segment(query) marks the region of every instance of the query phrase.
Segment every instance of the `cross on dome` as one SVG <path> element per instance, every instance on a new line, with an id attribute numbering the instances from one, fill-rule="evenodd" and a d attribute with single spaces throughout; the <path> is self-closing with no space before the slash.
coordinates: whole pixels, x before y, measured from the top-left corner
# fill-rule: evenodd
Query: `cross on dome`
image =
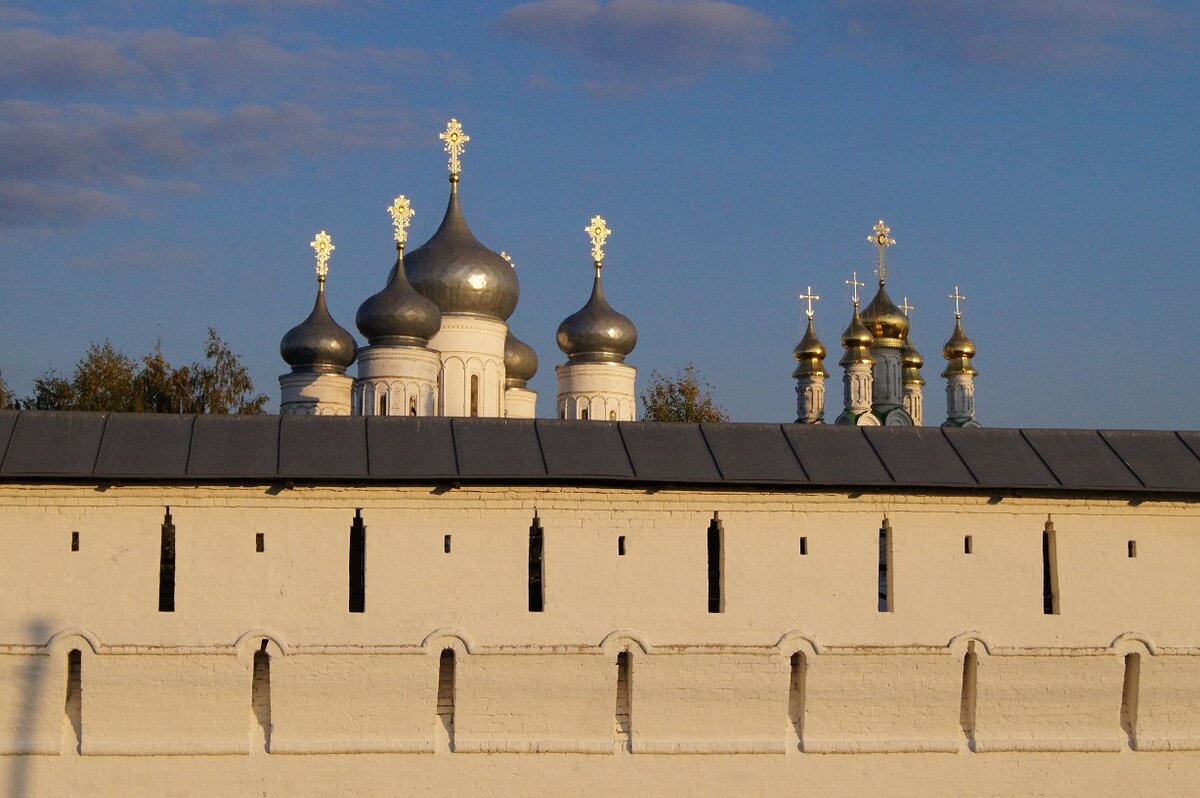
<path id="1" fill-rule="evenodd" d="M 908 304 L 907 296 L 905 296 L 902 303 L 899 307 L 904 313 L 907 318 L 914 307 Z"/>
<path id="2" fill-rule="evenodd" d="M 885 255 L 886 248 L 896 244 L 896 240 L 890 237 L 891 230 L 881 218 L 873 228 L 873 234 L 868 236 L 868 241 L 875 244 L 879 249 L 877 271 L 880 283 L 884 284 L 887 280 L 887 269 Z"/>
<path id="3" fill-rule="evenodd" d="M 852 279 L 849 281 L 843 281 L 848 285 L 852 287 L 853 295 L 853 303 L 856 309 L 859 303 L 858 287 L 865 287 L 865 283 L 857 280 L 857 271 L 852 272 Z"/>
<path id="4" fill-rule="evenodd" d="M 324 284 L 328 271 L 328 263 L 330 254 L 335 248 L 329 235 L 323 230 L 318 233 L 310 244 L 316 254 L 316 272 L 319 283 Z"/>
<path id="5" fill-rule="evenodd" d="M 811 285 L 806 287 L 806 293 L 799 295 L 799 299 L 806 301 L 807 305 L 806 310 L 807 319 L 812 319 L 814 314 L 812 302 L 820 299 L 820 296 L 813 294 L 812 291 Z"/>
<path id="6" fill-rule="evenodd" d="M 515 264 L 512 257 L 505 251 L 501 251 L 500 255 L 509 265 L 511 267 L 515 269 Z"/>
<path id="7" fill-rule="evenodd" d="M 967 298 L 960 294 L 959 287 L 956 285 L 953 293 L 947 297 L 955 301 L 955 318 L 960 320 L 961 316 L 960 302 L 965 300 Z"/>
<path id="8" fill-rule="evenodd" d="M 405 244 L 407 237 L 407 229 L 415 212 L 412 207 L 410 200 L 404 195 L 398 195 L 387 209 L 393 221 L 395 242 L 402 248 Z"/>
<path id="9" fill-rule="evenodd" d="M 591 220 L 588 226 L 584 228 L 592 243 L 592 254 L 594 262 L 597 268 L 602 267 L 602 262 L 605 256 L 603 246 L 611 232 L 602 216 L 596 215 Z"/>
<path id="10" fill-rule="evenodd" d="M 460 173 L 460 156 L 464 153 L 465 145 L 471 138 L 463 132 L 462 125 L 456 118 L 452 118 L 448 123 L 445 131 L 439 135 L 439 139 L 444 142 L 444 150 L 449 156 L 449 170 L 452 177 L 456 178 Z"/>

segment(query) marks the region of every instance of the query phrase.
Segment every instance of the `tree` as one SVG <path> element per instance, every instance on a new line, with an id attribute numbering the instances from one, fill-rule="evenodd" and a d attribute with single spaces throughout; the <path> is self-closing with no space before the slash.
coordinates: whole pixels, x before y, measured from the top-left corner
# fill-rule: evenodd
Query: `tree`
<path id="1" fill-rule="evenodd" d="M 689 364 L 679 373 L 672 376 L 652 370 L 649 388 L 641 394 L 643 409 L 643 420 L 661 422 L 719 422 L 728 421 L 729 417 L 722 408 L 715 404 L 712 395 L 713 387 L 696 375 L 694 364 Z"/>
<path id="2" fill-rule="evenodd" d="M 16 407 L 14 396 L 3 377 L 2 372 L 0 372 L 0 409 L 6 409 Z"/>
<path id="3" fill-rule="evenodd" d="M 73 410 L 88 411 L 132 411 L 134 407 L 134 396 L 135 364 L 133 360 L 116 350 L 107 339 L 102 345 L 91 343 L 84 357 L 77 364 L 72 381 L 75 396 Z"/>
<path id="4" fill-rule="evenodd" d="M 269 397 L 264 394 L 254 395 L 254 386 L 247 370 L 241 363 L 239 358 L 217 334 L 213 328 L 209 328 L 205 354 L 211 364 L 203 366 L 194 363 L 192 382 L 195 402 L 192 412 L 220 414 L 234 413 L 245 414 L 261 414 Z"/>
<path id="5" fill-rule="evenodd" d="M 20 405 L 23 409 L 34 410 L 75 410 L 76 392 L 70 380 L 60 376 L 55 370 L 51 369 L 34 379 L 34 391 L 32 396 L 20 401 Z"/>

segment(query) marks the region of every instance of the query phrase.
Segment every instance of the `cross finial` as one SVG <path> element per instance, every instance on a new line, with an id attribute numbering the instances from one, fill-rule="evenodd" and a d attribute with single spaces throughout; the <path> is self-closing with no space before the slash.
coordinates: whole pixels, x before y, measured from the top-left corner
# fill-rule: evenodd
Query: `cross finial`
<path id="1" fill-rule="evenodd" d="M 905 296 L 902 303 L 899 307 L 904 313 L 907 318 L 914 307 L 909 304 L 906 296 Z"/>
<path id="2" fill-rule="evenodd" d="M 591 220 L 588 226 L 583 229 L 589 236 L 592 243 L 592 254 L 595 266 L 599 269 L 605 256 L 603 245 L 611 233 L 604 219 L 597 214 Z"/>
<path id="3" fill-rule="evenodd" d="M 960 302 L 965 300 L 967 298 L 960 294 L 959 288 L 956 284 L 953 294 L 948 296 L 955 301 L 955 319 L 961 319 L 961 313 Z"/>
<path id="4" fill-rule="evenodd" d="M 412 207 L 410 200 L 405 195 L 398 195 L 387 209 L 393 221 L 395 240 L 400 249 L 403 249 L 407 239 L 407 229 L 415 212 Z"/>
<path id="5" fill-rule="evenodd" d="M 444 143 L 444 150 L 449 156 L 449 169 L 452 179 L 456 179 L 460 172 L 460 156 L 464 153 L 465 145 L 470 139 L 463 131 L 462 125 L 456 118 L 452 118 L 447 125 L 446 130 L 438 136 Z"/>
<path id="6" fill-rule="evenodd" d="M 813 301 L 819 300 L 820 296 L 813 294 L 812 291 L 811 285 L 806 287 L 806 293 L 800 295 L 798 298 L 807 302 L 806 312 L 807 318 L 811 320 L 813 317 L 814 313 L 812 305 Z"/>
<path id="7" fill-rule="evenodd" d="M 857 271 L 852 272 L 852 279 L 849 281 L 845 281 L 846 284 L 852 287 L 853 295 L 853 303 L 856 309 L 859 303 L 858 287 L 865 287 L 865 283 L 857 280 Z"/>
<path id="8" fill-rule="evenodd" d="M 873 234 L 868 237 L 868 241 L 877 245 L 879 249 L 877 271 L 881 285 L 887 282 L 887 270 L 885 254 L 886 248 L 896 244 L 896 240 L 890 237 L 891 230 L 881 218 L 873 228 Z"/>
<path id="9" fill-rule="evenodd" d="M 508 264 L 510 267 L 515 269 L 515 264 L 512 257 L 505 251 L 501 251 L 500 255 Z"/>
<path id="10" fill-rule="evenodd" d="M 328 263 L 330 254 L 335 248 L 329 235 L 323 230 L 318 233 L 310 244 L 316 254 L 316 272 L 319 284 L 323 286 L 328 272 Z"/>

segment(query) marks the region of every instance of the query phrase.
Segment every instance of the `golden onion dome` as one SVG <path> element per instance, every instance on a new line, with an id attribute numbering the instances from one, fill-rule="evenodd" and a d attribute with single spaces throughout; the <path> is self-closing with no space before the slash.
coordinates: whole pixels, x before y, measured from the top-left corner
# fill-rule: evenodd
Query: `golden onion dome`
<path id="1" fill-rule="evenodd" d="M 806 330 L 794 351 L 794 357 L 799 363 L 792 375 L 793 377 L 810 376 L 828 377 L 828 373 L 824 368 L 823 363 L 827 350 L 817 336 L 814 328 L 813 319 L 809 316 Z"/>
<path id="2" fill-rule="evenodd" d="M 872 364 L 874 360 L 868 348 L 875 342 L 872 334 L 864 324 L 857 306 L 855 304 L 851 322 L 841 336 L 841 344 L 846 350 L 843 356 L 839 361 L 839 365 L 845 366 L 854 363 L 865 363 Z"/>
<path id="3" fill-rule="evenodd" d="M 951 336 L 944 346 L 943 351 L 944 358 L 949 362 L 942 376 L 948 376 L 952 374 L 961 374 L 974 375 L 978 373 L 971 362 L 976 353 L 975 343 L 966 335 L 961 323 L 961 317 L 956 316 L 955 327 Z"/>
<path id="4" fill-rule="evenodd" d="M 901 352 L 903 372 L 903 383 L 907 385 L 924 385 L 925 381 L 920 372 L 924 364 L 923 357 L 907 338 Z"/>
<path id="5" fill-rule="evenodd" d="M 899 348 L 908 334 L 910 326 L 908 319 L 887 293 L 885 285 L 881 280 L 878 292 L 862 313 L 863 322 L 875 338 L 875 345 Z"/>

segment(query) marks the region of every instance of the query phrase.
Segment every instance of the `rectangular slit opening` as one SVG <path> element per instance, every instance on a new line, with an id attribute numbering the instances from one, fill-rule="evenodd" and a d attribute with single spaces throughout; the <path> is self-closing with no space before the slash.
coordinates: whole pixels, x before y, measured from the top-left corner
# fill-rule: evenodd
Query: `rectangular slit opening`
<path id="1" fill-rule="evenodd" d="M 451 543 L 451 535 L 449 534 L 444 535 L 443 546 L 444 553 L 448 554 L 451 553 L 452 544 Z"/>
<path id="2" fill-rule="evenodd" d="M 626 556 L 626 539 L 624 535 L 620 535 L 622 536 L 618 536 L 618 556 Z"/>
<path id="3" fill-rule="evenodd" d="M 73 735 L 75 753 L 81 753 L 82 733 L 82 653 L 80 649 L 74 649 L 68 652 L 67 683 L 65 706 L 65 715 Z"/>
<path id="4" fill-rule="evenodd" d="M 1128 558 L 1137 558 L 1137 544 L 1135 540 L 1129 540 L 1127 543 L 1127 554 Z"/>
<path id="5" fill-rule="evenodd" d="M 1060 613 L 1056 560 L 1056 538 L 1052 521 L 1047 521 L 1042 537 L 1043 602 L 1043 613 L 1049 615 L 1056 615 Z"/>
<path id="6" fill-rule="evenodd" d="M 722 613 L 724 609 L 723 580 L 723 527 L 717 513 L 715 512 L 708 528 L 707 535 L 708 598 L 708 613 Z"/>
<path id="7" fill-rule="evenodd" d="M 270 751 L 271 723 L 270 665 L 270 656 L 267 650 L 268 641 L 263 639 L 259 649 L 254 652 L 253 662 L 251 708 L 255 723 L 258 728 L 258 741 L 264 751 Z"/>
<path id="8" fill-rule="evenodd" d="M 454 649 L 446 648 L 440 654 L 439 663 L 437 697 L 437 715 L 448 743 L 448 747 L 452 752 L 454 737 L 455 705 L 456 657 Z"/>
<path id="9" fill-rule="evenodd" d="M 257 553 L 261 553 L 265 552 L 265 533 L 257 532 L 255 539 L 255 549 Z"/>
<path id="10" fill-rule="evenodd" d="M 879 531 L 878 546 L 878 612 L 893 612 L 893 601 L 892 588 L 893 584 L 892 553 L 892 533 L 889 520 L 885 518 Z"/>
<path id="11" fill-rule="evenodd" d="M 807 663 L 805 655 L 801 652 L 794 652 L 790 659 L 790 670 L 788 712 L 788 717 L 796 739 L 796 746 L 803 751 L 806 679 Z"/>
<path id="12" fill-rule="evenodd" d="M 176 533 L 169 507 L 165 511 L 164 519 L 161 529 L 160 554 L 160 574 L 158 611 L 163 612 L 174 612 L 175 608 L 176 545 Z"/>
<path id="13" fill-rule="evenodd" d="M 963 548 L 964 554 L 969 555 L 973 554 L 973 540 L 971 535 L 964 536 Z"/>
<path id="14" fill-rule="evenodd" d="M 615 733 L 616 741 L 622 750 L 630 751 L 632 738 L 631 711 L 631 665 L 630 654 L 627 650 L 617 654 L 617 686 L 615 712 Z"/>
<path id="15" fill-rule="evenodd" d="M 1121 726 L 1127 737 L 1130 748 L 1136 750 L 1137 721 L 1140 673 L 1140 653 L 1130 653 L 1125 656 L 1121 711 Z"/>
<path id="16" fill-rule="evenodd" d="M 356 509 L 355 516 L 350 532 L 349 549 L 349 613 L 365 613 L 365 544 L 366 528 L 362 516 L 361 509 Z"/>
<path id="17" fill-rule="evenodd" d="M 72 531 L 71 536 L 71 552 L 78 552 L 80 549 L 80 533 L 77 531 Z"/>
<path id="18" fill-rule="evenodd" d="M 535 515 L 529 531 L 528 588 L 528 612 L 542 612 L 544 608 L 544 595 L 543 530 L 540 523 L 540 519 Z"/>
<path id="19" fill-rule="evenodd" d="M 801 536 L 799 540 L 799 554 L 802 556 L 806 556 L 808 553 L 807 536 Z"/>
<path id="20" fill-rule="evenodd" d="M 976 714 L 978 657 L 975 651 L 975 642 L 971 641 L 964 657 L 963 664 L 960 706 L 960 726 L 969 750 L 975 751 L 975 724 Z"/>

